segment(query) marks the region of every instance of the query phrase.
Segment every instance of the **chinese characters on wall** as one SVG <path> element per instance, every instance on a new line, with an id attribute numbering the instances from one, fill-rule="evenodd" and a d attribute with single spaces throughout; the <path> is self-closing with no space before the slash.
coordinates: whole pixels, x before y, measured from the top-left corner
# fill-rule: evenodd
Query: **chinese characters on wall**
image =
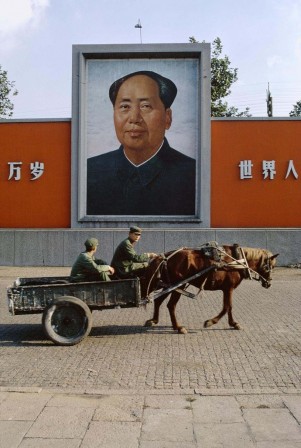
<path id="1" fill-rule="evenodd" d="M 8 162 L 9 168 L 9 173 L 8 180 L 13 180 L 17 181 L 21 180 L 22 174 L 22 169 L 24 172 L 24 169 L 29 170 L 31 177 L 31 181 L 37 180 L 39 178 L 43 175 L 44 171 L 44 164 L 43 162 L 35 161 L 36 162 L 32 162 L 28 165 L 23 166 L 23 162 Z"/>
<path id="2" fill-rule="evenodd" d="M 45 166 L 43 162 L 36 161 L 32 162 L 28 165 L 23 166 L 23 162 L 8 162 L 9 170 L 8 180 L 12 180 L 17 181 L 21 180 L 22 176 L 22 170 L 26 169 L 29 170 L 31 177 L 31 181 L 39 179 L 44 173 Z M 268 160 L 262 160 L 262 176 L 264 180 L 267 179 L 274 180 L 277 174 L 276 165 L 276 161 L 274 160 L 266 161 Z M 246 179 L 253 179 L 253 165 L 252 160 L 242 160 L 239 162 L 240 178 L 241 180 Z M 294 165 L 294 160 L 288 160 L 287 167 L 284 179 L 286 179 L 291 176 L 296 179 L 298 179 L 298 173 Z"/>
<path id="3" fill-rule="evenodd" d="M 268 160 L 262 160 L 262 173 L 263 179 L 269 179 L 274 180 L 277 174 L 276 165 L 276 161 L 274 160 L 266 161 Z M 240 179 L 253 179 L 253 165 L 252 160 L 241 160 L 239 164 L 240 174 Z M 295 168 L 293 160 L 289 160 L 287 166 L 286 172 L 284 178 L 285 179 L 291 176 L 298 180 L 298 174 Z"/>

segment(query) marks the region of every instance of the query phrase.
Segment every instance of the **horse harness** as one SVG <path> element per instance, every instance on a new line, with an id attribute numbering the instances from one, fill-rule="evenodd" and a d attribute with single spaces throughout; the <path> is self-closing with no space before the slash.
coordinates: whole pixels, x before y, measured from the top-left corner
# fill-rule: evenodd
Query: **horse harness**
<path id="1" fill-rule="evenodd" d="M 232 253 L 230 254 L 227 253 L 222 246 L 218 246 L 216 242 L 209 242 L 204 246 L 200 249 L 204 256 L 212 260 L 217 263 L 217 270 L 233 271 L 234 270 L 244 270 L 243 274 L 244 278 L 252 279 L 252 271 L 249 267 L 243 248 L 237 244 L 233 244 L 232 249 Z M 226 261 L 230 258 L 233 261 Z"/>
<path id="2" fill-rule="evenodd" d="M 190 249 L 183 247 L 178 249 L 169 254 L 168 256 L 162 255 L 162 261 L 158 266 L 151 279 L 148 286 L 150 285 L 154 277 L 157 276 L 160 285 L 163 289 L 163 291 L 157 294 L 154 299 L 161 297 L 164 294 L 168 294 L 169 292 L 176 291 L 190 298 L 196 298 L 198 294 L 193 294 L 185 290 L 190 285 L 190 282 L 202 276 L 205 276 L 204 281 L 198 290 L 203 290 L 209 275 L 213 271 L 234 271 L 239 270 L 245 279 L 252 279 L 257 281 L 261 281 L 263 286 L 268 287 L 268 281 L 258 273 L 249 267 L 243 248 L 237 244 L 233 244 L 231 254 L 227 253 L 222 246 L 218 246 L 217 242 L 213 241 L 193 250 L 200 250 L 203 255 L 210 261 L 210 266 L 202 270 L 194 275 L 183 280 L 174 285 L 171 284 L 167 267 L 168 260 L 178 252 L 185 249 Z M 268 257 L 267 261 L 262 268 L 266 273 L 270 272 L 272 268 L 270 259 Z M 147 297 L 149 295 L 147 290 Z M 161 278 L 164 277 L 165 281 Z M 232 260 L 229 262 L 229 258 Z"/>
<path id="3" fill-rule="evenodd" d="M 218 245 L 215 241 L 206 244 L 200 248 L 203 254 L 213 261 L 213 263 L 216 263 L 216 270 L 231 271 L 241 270 L 243 278 L 253 280 L 260 281 L 264 287 L 267 287 L 267 281 L 262 275 L 250 268 L 244 251 L 242 247 L 235 243 L 232 247 L 232 253 L 230 254 L 225 251 L 223 247 Z M 272 269 L 271 259 L 267 258 L 266 263 L 262 266 L 262 270 L 266 273 L 270 273 Z M 228 261 L 229 257 L 232 261 Z"/>

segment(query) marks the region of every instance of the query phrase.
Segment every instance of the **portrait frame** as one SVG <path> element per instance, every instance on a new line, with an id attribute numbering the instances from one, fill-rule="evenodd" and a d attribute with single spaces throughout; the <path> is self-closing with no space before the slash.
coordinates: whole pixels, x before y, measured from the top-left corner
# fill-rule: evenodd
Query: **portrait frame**
<path id="1" fill-rule="evenodd" d="M 71 203 L 71 227 L 119 227 L 122 223 L 135 222 L 154 227 L 180 223 L 196 224 L 200 227 L 210 227 L 210 145 L 211 141 L 210 112 L 211 87 L 210 82 L 210 44 L 188 43 L 190 44 L 151 44 L 109 45 L 74 45 L 72 57 L 72 168 Z M 177 102 L 178 114 L 173 103 L 171 107 L 173 111 L 173 123 L 167 138 L 171 146 L 196 160 L 195 209 L 193 214 L 160 215 L 109 215 L 105 214 L 93 215 L 87 214 L 87 159 L 95 155 L 117 149 L 119 145 L 114 131 L 113 118 L 113 108 L 108 95 L 108 88 L 116 79 L 139 70 L 152 70 L 174 81 L 178 88 Z M 178 125 L 174 126 L 175 116 L 178 120 Z"/>

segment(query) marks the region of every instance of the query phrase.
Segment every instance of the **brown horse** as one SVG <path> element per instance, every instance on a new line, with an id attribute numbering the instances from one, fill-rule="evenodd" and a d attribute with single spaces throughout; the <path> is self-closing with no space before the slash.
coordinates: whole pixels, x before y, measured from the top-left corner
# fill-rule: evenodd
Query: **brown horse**
<path id="1" fill-rule="evenodd" d="M 241 283 L 244 278 L 252 278 L 261 282 L 262 286 L 268 288 L 271 283 L 271 272 L 275 265 L 278 254 L 274 255 L 268 250 L 226 245 L 220 246 L 207 244 L 197 249 L 182 248 L 156 257 L 150 264 L 145 276 L 141 281 L 141 297 L 148 297 L 151 292 L 163 287 L 162 291 L 172 285 L 183 282 L 183 288 L 192 285 L 200 289 L 211 290 L 221 290 L 223 294 L 223 308 L 218 315 L 204 322 L 204 327 L 207 328 L 217 323 L 227 312 L 229 325 L 235 329 L 241 329 L 239 323 L 234 320 L 232 314 L 232 297 L 234 289 Z M 178 323 L 175 313 L 176 306 L 181 296 L 182 292 L 178 289 L 171 292 L 171 296 L 167 305 L 169 311 L 173 329 L 183 334 L 187 333 L 186 329 Z M 168 291 L 154 300 L 154 313 L 152 319 L 146 321 L 145 326 L 153 326 L 159 322 L 159 309 L 163 301 L 169 296 L 170 292 Z M 202 275 L 198 276 L 201 271 Z"/>

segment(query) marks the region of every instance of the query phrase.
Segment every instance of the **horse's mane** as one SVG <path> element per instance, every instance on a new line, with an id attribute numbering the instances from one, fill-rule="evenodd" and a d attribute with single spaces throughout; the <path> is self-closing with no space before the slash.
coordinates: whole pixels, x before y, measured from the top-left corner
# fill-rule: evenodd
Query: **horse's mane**
<path id="1" fill-rule="evenodd" d="M 245 254 L 247 260 L 252 260 L 256 261 L 265 259 L 272 256 L 272 254 L 269 250 L 260 248 L 242 247 L 243 250 Z M 192 248 L 184 247 L 173 250 L 172 250 L 160 255 L 164 257 L 168 257 L 175 253 L 179 251 L 185 250 L 186 251 L 196 251 L 200 250 L 200 247 Z"/>
<path id="2" fill-rule="evenodd" d="M 265 249 L 254 248 L 246 247 L 242 247 L 243 250 L 248 261 L 249 260 L 258 260 L 263 257 L 269 257 L 273 254 L 271 252 Z"/>

